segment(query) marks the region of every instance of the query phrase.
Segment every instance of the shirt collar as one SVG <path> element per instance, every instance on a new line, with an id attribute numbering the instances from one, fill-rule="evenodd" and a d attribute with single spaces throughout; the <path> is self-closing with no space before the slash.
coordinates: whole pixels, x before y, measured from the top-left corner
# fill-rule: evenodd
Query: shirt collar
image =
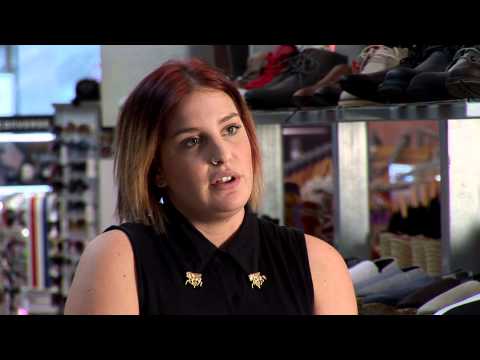
<path id="1" fill-rule="evenodd" d="M 228 254 L 239 264 L 246 274 L 250 274 L 258 271 L 259 249 L 260 245 L 259 236 L 258 219 L 247 204 L 245 208 L 245 216 L 239 229 L 233 237 L 219 248 L 212 244 L 201 232 L 197 230 L 183 214 L 175 208 L 171 202 L 165 201 L 164 206 L 167 216 L 168 221 L 167 226 L 168 231 L 173 235 L 174 247 L 178 248 L 180 255 L 184 260 L 187 267 L 186 271 L 202 273 L 214 256 L 219 252 L 223 252 Z"/>

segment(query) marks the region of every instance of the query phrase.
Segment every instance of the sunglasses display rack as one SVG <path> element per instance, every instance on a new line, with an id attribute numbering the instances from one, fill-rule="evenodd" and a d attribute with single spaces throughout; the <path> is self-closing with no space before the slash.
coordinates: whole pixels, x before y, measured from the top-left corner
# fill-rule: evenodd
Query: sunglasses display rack
<path id="1" fill-rule="evenodd" d="M 77 266 L 81 255 L 87 243 L 97 235 L 98 231 L 98 166 L 100 130 L 100 106 L 96 101 L 75 106 L 67 104 L 56 104 L 54 121 L 57 137 L 55 149 L 58 156 L 60 169 L 53 179 L 52 185 L 57 195 L 59 220 L 58 234 L 52 231 L 50 241 L 50 261 L 51 265 L 50 274 L 55 283 L 52 287 L 52 295 L 59 307 L 59 311 L 63 313 L 63 307 Z"/>
<path id="2" fill-rule="evenodd" d="M 1 271 L 0 276 L 0 301 L 1 305 L 0 314 L 5 315 L 14 314 L 19 306 L 19 296 L 22 287 L 26 286 L 27 282 L 27 257 L 28 241 L 24 230 L 26 227 L 26 214 L 17 194 L 16 196 L 7 196 L 0 199 L 1 204 L 0 235 L 0 267 Z"/>
<path id="3" fill-rule="evenodd" d="M 2 295 L 0 299 L 2 304 L 1 313 L 7 315 L 30 314 L 55 314 L 59 311 L 54 299 L 51 294 L 56 278 L 50 273 L 51 263 L 48 254 L 51 248 L 50 240 L 58 234 L 58 213 L 55 208 L 55 194 L 49 193 L 26 193 L 18 192 L 1 198 L 0 242 L 1 280 L 0 286 Z"/>
<path id="4" fill-rule="evenodd" d="M 52 150 L 53 145 L 50 134 L 53 124 L 53 116 L 16 116 L 0 119 L 0 130 L 3 140 L 0 146 L 0 308 L 0 314 L 49 314 L 56 313 L 56 308 L 52 303 L 49 291 L 52 282 L 49 274 L 48 239 L 54 232 L 53 228 L 58 224 L 58 212 L 55 206 L 54 196 L 47 187 L 58 164 L 58 158 Z M 32 313 L 32 307 L 36 307 Z"/>

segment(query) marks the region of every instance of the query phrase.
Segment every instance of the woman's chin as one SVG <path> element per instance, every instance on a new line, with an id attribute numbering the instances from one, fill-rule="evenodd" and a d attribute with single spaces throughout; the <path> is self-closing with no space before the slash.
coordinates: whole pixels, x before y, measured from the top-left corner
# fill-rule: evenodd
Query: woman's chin
<path id="1" fill-rule="evenodd" d="M 211 208 L 217 211 L 228 213 L 226 212 L 231 212 L 233 213 L 242 209 L 243 209 L 248 202 L 248 198 L 241 197 L 243 198 L 237 197 L 239 198 L 231 198 L 227 200 L 229 201 L 220 201 L 216 198 L 211 204 Z"/>

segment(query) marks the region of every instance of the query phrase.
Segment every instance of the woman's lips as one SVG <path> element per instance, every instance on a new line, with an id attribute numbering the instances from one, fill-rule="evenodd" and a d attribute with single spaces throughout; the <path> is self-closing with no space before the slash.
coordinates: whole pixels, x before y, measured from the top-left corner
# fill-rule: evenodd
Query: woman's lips
<path id="1" fill-rule="evenodd" d="M 235 188 L 239 185 L 240 179 L 239 177 L 234 177 L 230 182 L 222 183 L 211 184 L 211 188 L 215 190 L 220 191 L 230 190 Z"/>

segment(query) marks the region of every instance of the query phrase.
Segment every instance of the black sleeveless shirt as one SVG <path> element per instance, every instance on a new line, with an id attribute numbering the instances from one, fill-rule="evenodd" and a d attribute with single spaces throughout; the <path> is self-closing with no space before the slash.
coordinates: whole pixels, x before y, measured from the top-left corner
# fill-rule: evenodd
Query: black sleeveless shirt
<path id="1" fill-rule="evenodd" d="M 217 314 L 234 315 L 308 315 L 313 313 L 314 298 L 312 282 L 304 234 L 300 230 L 276 225 L 269 221 L 258 218 L 247 206 L 244 219 L 237 233 L 227 242 L 218 249 L 207 239 L 171 204 L 165 204 L 168 221 L 166 225 L 166 234 L 157 234 L 152 227 L 136 223 L 125 223 L 119 226 L 111 226 L 105 231 L 122 230 L 127 236 L 133 248 L 140 314 L 145 315 L 159 314 L 172 315 L 213 315 Z M 201 283 L 187 277 L 187 272 L 197 274 Z"/>

